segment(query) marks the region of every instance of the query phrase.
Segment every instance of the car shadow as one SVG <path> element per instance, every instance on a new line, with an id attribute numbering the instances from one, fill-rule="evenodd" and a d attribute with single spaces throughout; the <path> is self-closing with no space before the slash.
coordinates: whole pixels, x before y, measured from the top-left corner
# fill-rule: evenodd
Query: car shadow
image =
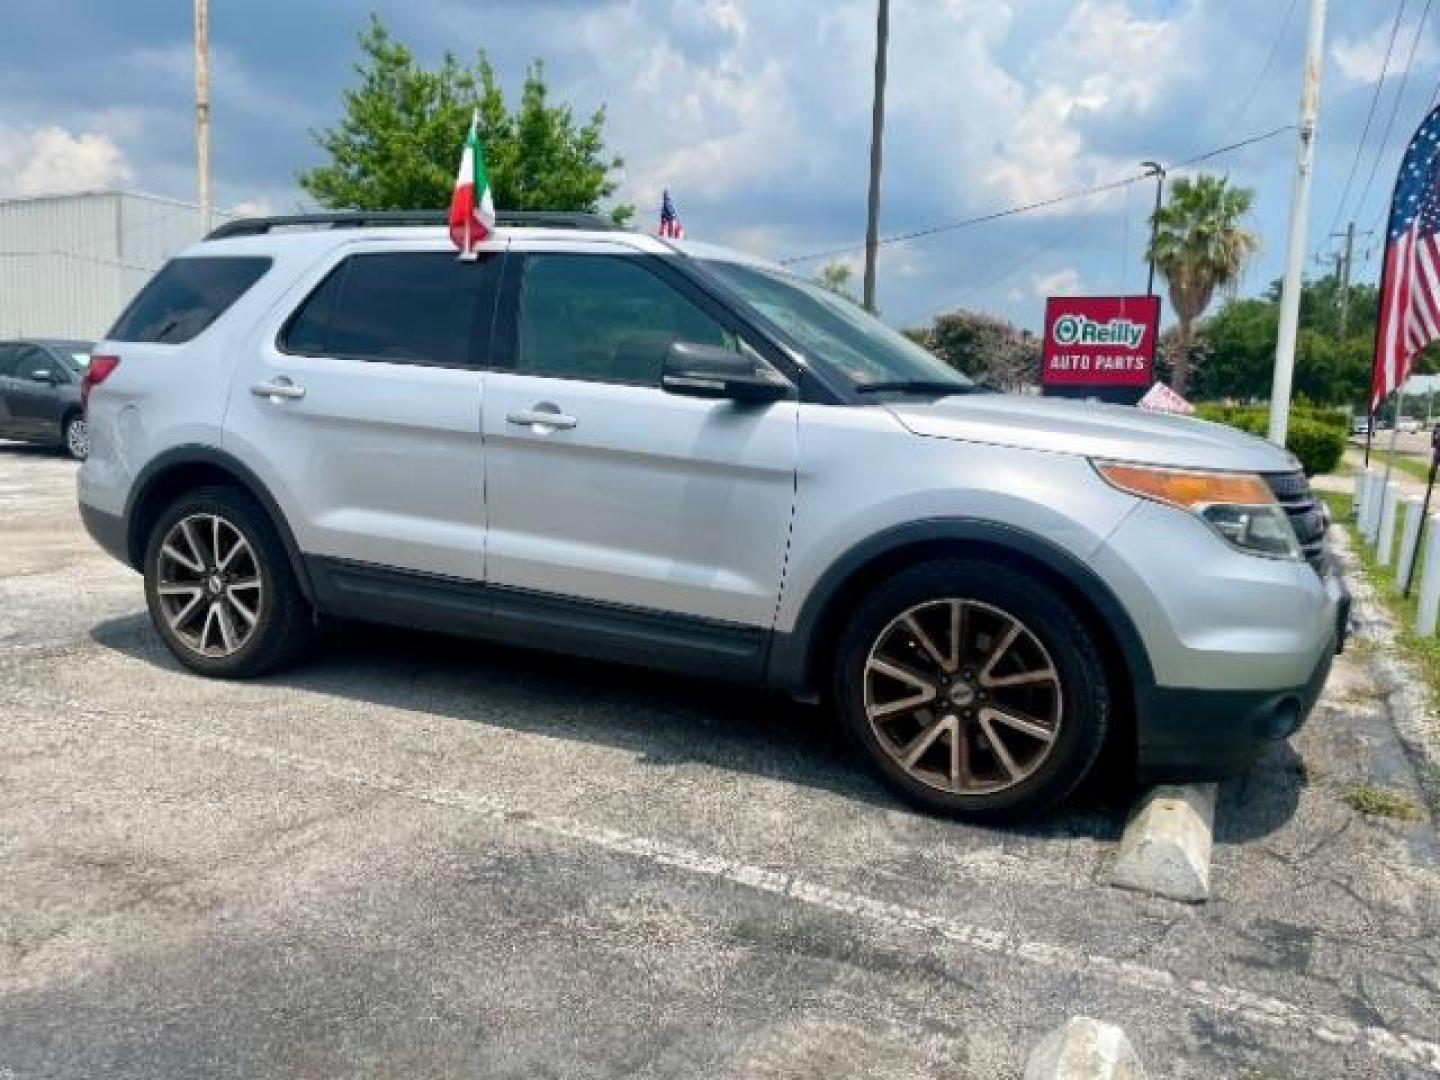
<path id="1" fill-rule="evenodd" d="M 1280 830 L 1290 823 L 1298 809 L 1302 791 L 1310 782 L 1309 771 L 1304 760 L 1288 740 L 1269 744 L 1245 773 L 1221 785 L 1218 792 L 1215 813 L 1214 838 L 1216 843 L 1238 844 L 1263 838 Z"/>
<path id="2" fill-rule="evenodd" d="M 11 441 L 0 438 L 0 455 L 16 457 L 29 457 L 68 460 L 58 445 L 49 445 L 38 443 Z"/>
<path id="3" fill-rule="evenodd" d="M 826 790 L 890 811 L 918 811 L 875 778 L 824 709 L 763 691 L 453 637 L 361 624 L 331 627 L 314 656 L 292 668 L 258 679 L 259 683 L 445 717 L 467 723 L 607 746 L 631 753 L 641 762 L 666 766 L 694 764 Z M 1057 811 L 1029 822 L 994 827 L 1017 836 L 1118 838 L 1133 794 L 1133 784 L 1103 766 Z M 183 670 L 156 635 L 145 614 L 132 614 L 96 624 L 90 636 L 100 646 L 169 671 Z"/>

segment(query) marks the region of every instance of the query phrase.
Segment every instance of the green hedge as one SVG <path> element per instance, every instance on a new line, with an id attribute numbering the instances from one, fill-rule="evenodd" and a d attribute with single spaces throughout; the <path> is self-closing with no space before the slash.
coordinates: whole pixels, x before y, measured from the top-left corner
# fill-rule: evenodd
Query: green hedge
<path id="1" fill-rule="evenodd" d="M 1330 472 L 1338 466 L 1343 456 L 1349 428 L 1349 415 L 1333 410 L 1298 405 L 1292 411 L 1288 428 L 1287 447 L 1299 460 L 1308 476 Z M 1268 407 L 1232 406 L 1206 403 L 1196 406 L 1196 415 L 1203 419 L 1225 424 L 1263 438 L 1268 429 Z"/>

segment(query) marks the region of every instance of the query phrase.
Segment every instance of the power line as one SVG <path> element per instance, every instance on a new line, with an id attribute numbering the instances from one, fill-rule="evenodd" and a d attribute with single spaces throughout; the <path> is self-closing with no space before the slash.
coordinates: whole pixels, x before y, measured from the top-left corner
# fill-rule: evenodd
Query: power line
<path id="1" fill-rule="evenodd" d="M 1376 176 L 1380 163 L 1387 151 L 1390 138 L 1404 95 L 1422 36 L 1433 4 L 1433 0 L 1427 0 L 1416 29 L 1388 119 L 1364 187 L 1355 206 L 1355 216 L 1359 216 L 1363 209 Z"/>
<path id="2" fill-rule="evenodd" d="M 1227 126 L 1238 121 L 1249 108 L 1268 75 L 1276 59 L 1298 1 L 1290 0 L 1267 56 L 1257 76 L 1238 106 L 1231 111 L 1227 120 Z"/>
<path id="3" fill-rule="evenodd" d="M 1115 181 L 947 223 L 879 238 L 878 243 L 883 246 L 908 242 L 940 234 L 959 230 L 1026 213 L 1123 187 L 1149 178 L 1149 174 L 1136 174 Z M 1286 124 L 1261 134 L 1215 148 L 1167 166 L 1167 172 L 1181 169 L 1272 138 L 1294 128 L 1294 124 Z M 864 246 L 852 244 L 845 246 L 779 259 L 780 265 L 791 265 L 855 252 Z"/>
<path id="4" fill-rule="evenodd" d="M 1371 100 L 1368 112 L 1345 185 L 1331 225 L 1327 232 L 1336 232 L 1345 210 L 1359 166 L 1389 68 L 1390 61 L 1407 1 L 1399 0 L 1389 36 L 1385 58 Z"/>

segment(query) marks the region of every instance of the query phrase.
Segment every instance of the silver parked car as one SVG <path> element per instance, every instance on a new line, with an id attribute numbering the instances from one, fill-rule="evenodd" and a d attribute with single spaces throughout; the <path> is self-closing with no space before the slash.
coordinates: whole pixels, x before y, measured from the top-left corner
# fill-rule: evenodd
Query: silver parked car
<path id="1" fill-rule="evenodd" d="M 155 628 L 182 663 L 205 676 L 252 676 L 295 658 L 321 616 L 391 622 L 760 685 L 826 701 L 885 780 L 928 808 L 981 820 L 1038 810 L 1069 794 L 1106 749 L 1131 756 L 1147 777 L 1211 778 L 1242 769 L 1268 740 L 1284 739 L 1302 723 L 1324 683 L 1347 602 L 1323 552 L 1324 520 L 1293 457 L 1230 428 L 1125 408 L 989 394 L 853 305 L 776 267 L 720 249 L 610 230 L 598 219 L 517 215 L 470 260 L 459 260 L 430 216 L 323 216 L 233 222 L 166 265 L 99 344 L 87 378 L 91 453 L 79 476 L 80 510 L 98 543 L 141 572 Z"/>

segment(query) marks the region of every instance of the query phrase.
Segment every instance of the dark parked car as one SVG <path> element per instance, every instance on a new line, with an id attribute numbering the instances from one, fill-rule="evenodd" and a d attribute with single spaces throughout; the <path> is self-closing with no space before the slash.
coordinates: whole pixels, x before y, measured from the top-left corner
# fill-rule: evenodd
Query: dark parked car
<path id="1" fill-rule="evenodd" d="M 89 440 L 81 404 L 81 380 L 93 344 L 81 341 L 33 339 L 0 342 L 0 437 L 57 446 L 76 459 L 85 459 L 89 449 Z"/>

